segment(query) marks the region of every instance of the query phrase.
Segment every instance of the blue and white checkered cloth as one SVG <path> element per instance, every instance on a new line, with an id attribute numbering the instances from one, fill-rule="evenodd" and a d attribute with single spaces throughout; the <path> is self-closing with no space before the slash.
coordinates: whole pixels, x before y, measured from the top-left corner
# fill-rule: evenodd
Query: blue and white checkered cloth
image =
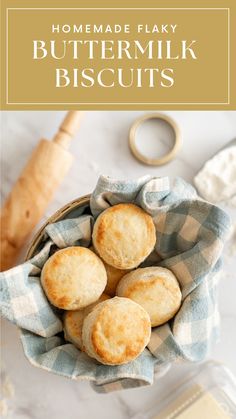
<path id="1" fill-rule="evenodd" d="M 134 181 L 120 181 L 101 176 L 90 200 L 91 215 L 84 214 L 57 222 L 46 227 L 44 237 L 44 247 L 34 258 L 19 266 L 0 274 L 1 288 L 1 309 L 3 316 L 21 328 L 21 338 L 26 356 L 33 365 L 76 380 L 81 379 L 89 379 L 96 391 L 103 392 L 153 383 L 154 369 L 161 371 L 165 366 L 175 361 L 200 361 L 207 356 L 218 335 L 219 315 L 217 305 L 217 273 L 220 267 L 220 257 L 230 224 L 227 214 L 216 206 L 199 199 L 194 188 L 178 178 L 170 189 L 168 178 L 157 178 L 146 176 Z M 156 265 L 169 268 L 178 278 L 182 291 L 183 298 L 180 310 L 172 321 L 153 329 L 150 342 L 147 349 L 133 362 L 120 366 L 103 366 L 64 340 L 62 330 L 61 311 L 50 305 L 40 285 L 40 272 L 53 247 L 62 248 L 73 245 L 89 246 L 94 219 L 105 209 L 121 202 L 131 202 L 140 206 L 152 216 L 156 227 L 157 239 L 154 252 L 145 262 L 145 266 Z"/>

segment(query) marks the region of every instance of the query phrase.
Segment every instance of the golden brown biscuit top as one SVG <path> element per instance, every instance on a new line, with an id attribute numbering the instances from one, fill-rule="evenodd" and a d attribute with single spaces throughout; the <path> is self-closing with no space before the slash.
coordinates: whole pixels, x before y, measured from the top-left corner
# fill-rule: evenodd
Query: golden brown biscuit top
<path id="1" fill-rule="evenodd" d="M 99 298 L 105 287 L 107 277 L 104 265 L 100 258 L 87 248 L 77 246 L 73 246 L 58 251 L 49 258 L 42 269 L 41 278 L 42 285 L 47 296 L 51 303 L 60 308 L 65 309 L 74 309 L 81 308 L 92 303 Z"/>
<path id="2" fill-rule="evenodd" d="M 81 310 L 69 311 L 65 312 L 64 319 L 64 326 L 69 329 L 67 333 L 68 333 L 68 338 L 70 338 L 70 334 L 72 339 L 77 338 L 81 339 L 82 337 L 82 327 L 84 316 L 83 309 Z"/>
<path id="3" fill-rule="evenodd" d="M 117 287 L 117 295 L 132 299 L 139 304 L 149 313 L 153 327 L 164 323 L 173 317 L 180 308 L 182 296 L 178 280 L 170 270 L 162 267 L 147 267 L 145 268 L 139 268 L 129 273 L 122 278 Z"/>
<path id="4" fill-rule="evenodd" d="M 95 223 L 93 234 L 93 243 L 96 250 L 106 263 L 119 269 L 130 269 L 137 266 L 150 254 L 154 247 L 156 239 L 155 227 L 151 216 L 139 207 L 133 204 L 118 204 L 107 209 L 99 216 Z"/>
<path id="5" fill-rule="evenodd" d="M 100 358 L 104 361 L 111 364 L 121 364 L 132 360 L 139 355 L 147 344 L 150 338 L 151 329 L 150 318 L 143 308 L 129 299 L 116 297 L 103 303 L 103 306 L 99 313 L 95 323 L 93 326 L 91 336 L 91 341 L 94 349 Z"/>

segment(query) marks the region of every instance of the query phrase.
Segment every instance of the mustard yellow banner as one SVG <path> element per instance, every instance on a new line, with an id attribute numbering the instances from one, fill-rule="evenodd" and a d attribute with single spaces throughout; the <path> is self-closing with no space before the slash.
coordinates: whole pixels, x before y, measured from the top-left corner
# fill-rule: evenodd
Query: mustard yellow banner
<path id="1" fill-rule="evenodd" d="M 122 1 L 117 2 L 79 1 L 32 1 L 11 0 L 2 2 L 2 109 L 236 109 L 236 7 L 235 0 L 213 1 Z"/>

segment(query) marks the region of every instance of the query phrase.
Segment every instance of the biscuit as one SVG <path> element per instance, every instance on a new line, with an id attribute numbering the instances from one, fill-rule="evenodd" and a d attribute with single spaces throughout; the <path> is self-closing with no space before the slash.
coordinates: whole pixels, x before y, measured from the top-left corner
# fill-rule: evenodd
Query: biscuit
<path id="1" fill-rule="evenodd" d="M 97 305 L 85 319 L 83 324 L 82 333 L 83 344 L 88 355 L 105 365 L 118 365 L 127 363 L 138 357 L 150 340 L 151 328 L 150 318 L 146 311 L 139 305 L 130 299 L 115 297 Z"/>
<path id="2" fill-rule="evenodd" d="M 107 209 L 100 214 L 95 223 L 92 236 L 94 248 L 101 258 L 108 264 L 119 269 L 131 269 L 137 267 L 150 254 L 154 247 L 156 240 L 156 236 L 155 227 L 152 218 L 146 212 L 136 205 L 123 203 L 113 206 Z"/>
<path id="3" fill-rule="evenodd" d="M 105 289 L 105 293 L 112 297 L 115 296 L 117 286 L 122 277 L 130 271 L 131 270 L 119 269 L 118 269 L 110 265 L 108 265 L 105 261 L 104 264 L 107 274 L 107 284 Z"/>
<path id="4" fill-rule="evenodd" d="M 74 344 L 79 349 L 83 350 L 82 335 L 82 330 L 83 322 L 85 318 L 92 310 L 97 304 L 110 298 L 109 296 L 103 293 L 99 299 L 95 302 L 91 304 L 83 309 L 77 310 L 70 310 L 65 312 L 63 320 L 64 330 L 64 334 L 65 340 L 70 342 Z"/>
<path id="5" fill-rule="evenodd" d="M 129 298 L 141 305 L 148 313 L 151 320 L 152 327 L 161 325 L 171 319 L 176 313 L 180 307 L 182 297 L 178 281 L 172 272 L 166 268 L 158 267 L 149 267 L 145 268 L 140 268 L 125 275 L 118 284 L 117 291 L 117 296 Z"/>
<path id="6" fill-rule="evenodd" d="M 107 274 L 107 284 L 105 289 L 105 293 L 112 297 L 115 296 L 116 292 L 116 289 L 119 282 L 122 277 L 129 272 L 130 272 L 130 270 L 122 269 L 118 269 L 110 265 L 109 265 L 104 261 L 103 261 Z M 95 250 L 93 246 L 90 246 L 89 249 L 95 252 Z"/>
<path id="7" fill-rule="evenodd" d="M 49 301 L 56 307 L 67 310 L 75 310 L 83 308 L 96 301 L 100 297 L 104 290 L 107 282 L 107 274 L 103 263 L 99 257 L 90 250 L 83 247 L 76 246 L 63 249 L 58 251 L 47 260 L 41 272 L 41 284 Z"/>

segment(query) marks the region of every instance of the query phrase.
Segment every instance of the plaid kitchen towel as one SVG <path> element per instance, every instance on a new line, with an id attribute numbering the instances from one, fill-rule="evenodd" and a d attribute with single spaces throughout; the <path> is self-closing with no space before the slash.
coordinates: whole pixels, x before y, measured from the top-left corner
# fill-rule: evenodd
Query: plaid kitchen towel
<path id="1" fill-rule="evenodd" d="M 47 226 L 44 233 L 44 246 L 36 256 L 22 265 L 0 274 L 1 288 L 1 309 L 3 316 L 21 328 L 21 338 L 26 356 L 33 365 L 76 380 L 81 379 L 89 379 L 96 391 L 105 392 L 153 383 L 154 370 L 161 374 L 168 365 L 175 361 L 200 361 L 207 356 L 218 335 L 219 315 L 217 305 L 217 283 L 221 252 L 230 224 L 227 214 L 219 208 L 198 198 L 195 189 L 181 179 L 176 179 L 171 188 L 168 178 L 157 178 L 146 176 L 134 181 L 119 181 L 101 175 L 90 201 L 91 214 L 86 213 L 71 217 Z M 131 202 L 140 206 L 152 216 L 156 227 L 157 239 L 153 254 L 145 262 L 145 266 L 156 265 L 167 267 L 176 275 L 181 286 L 183 298 L 180 310 L 171 321 L 159 327 L 153 328 L 150 342 L 147 349 L 134 361 L 122 366 L 106 366 L 100 364 L 65 341 L 62 332 L 61 311 L 50 305 L 40 285 L 40 272 L 46 260 L 54 249 L 75 245 L 90 246 L 94 219 L 105 209 L 121 202 Z"/>

